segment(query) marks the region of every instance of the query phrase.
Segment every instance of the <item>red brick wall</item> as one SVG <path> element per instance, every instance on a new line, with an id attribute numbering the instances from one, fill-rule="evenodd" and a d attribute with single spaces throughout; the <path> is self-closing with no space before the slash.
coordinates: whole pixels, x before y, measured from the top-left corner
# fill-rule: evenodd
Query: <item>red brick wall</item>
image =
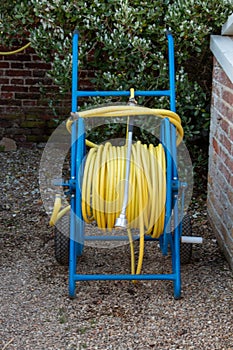
<path id="1" fill-rule="evenodd" d="M 19 144 L 30 145 L 31 143 L 46 141 L 48 137 L 53 131 L 56 124 L 53 120 L 55 115 L 51 107 L 49 107 L 49 102 L 52 98 L 56 98 L 55 108 L 57 115 L 64 120 L 70 114 L 71 98 L 69 94 L 61 98 L 58 87 L 53 85 L 51 80 L 46 76 L 46 72 L 51 68 L 50 64 L 42 62 L 35 53 L 33 49 L 29 47 L 20 53 L 12 55 L 0 55 L 0 141 L 3 136 L 14 139 Z M 81 84 L 83 89 L 90 88 L 88 75 L 89 73 L 84 71 L 81 75 Z M 7 48 L 0 47 L 0 51 L 7 51 Z M 41 91 L 41 86 L 43 89 L 43 94 Z"/>
<path id="2" fill-rule="evenodd" d="M 228 260 L 233 269 L 233 174 L 233 89 L 233 85 L 222 68 L 214 58 L 212 96 L 211 111 L 210 142 L 209 153 L 208 199 L 207 201 L 208 209 L 208 213 L 219 243 L 225 253 Z"/>

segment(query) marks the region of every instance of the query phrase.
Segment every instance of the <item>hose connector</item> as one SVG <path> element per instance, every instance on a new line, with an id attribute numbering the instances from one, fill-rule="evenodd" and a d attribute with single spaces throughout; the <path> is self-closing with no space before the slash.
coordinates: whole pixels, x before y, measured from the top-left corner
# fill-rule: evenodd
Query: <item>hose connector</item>
<path id="1" fill-rule="evenodd" d="M 133 106 L 137 105 L 137 102 L 135 98 L 135 92 L 134 88 L 130 88 L 130 95 L 128 103 L 128 105 Z"/>
<path id="2" fill-rule="evenodd" d="M 77 112 L 71 112 L 70 114 L 70 118 L 72 121 L 77 120 L 78 120 L 79 116 L 79 113 Z"/>
<path id="3" fill-rule="evenodd" d="M 128 227 L 128 221 L 125 214 L 121 213 L 117 219 L 116 218 L 115 225 L 114 224 L 115 228 L 120 229 L 127 229 Z"/>

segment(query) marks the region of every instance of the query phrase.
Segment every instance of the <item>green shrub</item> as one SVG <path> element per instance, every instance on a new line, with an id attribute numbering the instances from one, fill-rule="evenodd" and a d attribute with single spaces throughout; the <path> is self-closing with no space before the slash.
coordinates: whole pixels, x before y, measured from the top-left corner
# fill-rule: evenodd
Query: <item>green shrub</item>
<path id="1" fill-rule="evenodd" d="M 171 28 L 175 39 L 176 74 L 177 88 L 177 111 L 183 121 L 187 141 L 208 133 L 211 83 L 212 57 L 209 48 L 209 34 L 219 34 L 222 25 L 233 10 L 232 0 L 178 0 L 174 1 L 164 0 L 145 1 L 137 0 L 86 0 L 72 0 L 68 1 L 60 0 L 26 0 L 22 1 L 2 2 L 0 6 L 1 19 L 0 28 L 4 44 L 14 43 L 14 37 L 28 38 L 39 56 L 48 62 L 52 62 L 52 69 L 49 74 L 64 93 L 70 90 L 71 84 L 71 44 L 73 29 L 78 28 L 80 35 L 80 68 L 95 70 L 95 75 L 92 80 L 94 88 L 105 90 L 128 89 L 132 87 L 143 90 L 167 89 L 168 84 L 167 53 L 167 43 L 164 33 L 165 28 Z M 145 100 L 141 98 L 139 102 L 151 107 L 169 108 L 166 98 Z"/>

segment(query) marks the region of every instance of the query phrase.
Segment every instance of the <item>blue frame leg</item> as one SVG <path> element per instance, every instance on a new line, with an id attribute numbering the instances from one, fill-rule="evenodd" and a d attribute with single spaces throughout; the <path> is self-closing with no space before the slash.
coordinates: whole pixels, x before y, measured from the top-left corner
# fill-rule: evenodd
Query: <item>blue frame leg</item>
<path id="1" fill-rule="evenodd" d="M 76 275 L 77 255 L 76 257 L 75 241 L 72 239 L 70 239 L 70 245 L 69 264 L 69 295 L 72 299 L 73 298 L 76 296 L 76 285 L 74 277 L 75 273 Z"/>
<path id="2" fill-rule="evenodd" d="M 176 276 L 176 278 L 174 282 L 174 297 L 175 299 L 179 299 L 181 296 L 181 280 L 180 261 L 180 238 L 179 233 L 174 232 L 173 246 L 174 250 L 173 249 L 172 260 L 172 264 L 173 272 Z M 174 231 L 179 231 L 178 228 Z"/>
<path id="3" fill-rule="evenodd" d="M 76 207 L 75 215 L 76 213 L 76 255 L 81 257 L 84 246 L 84 223 L 82 215 L 81 201 L 82 201 L 81 195 L 81 191 L 82 181 L 84 169 L 85 144 L 85 127 L 84 122 L 82 118 L 78 118 L 78 137 L 77 141 L 76 160 L 76 165 L 75 163 L 76 171 L 76 179 L 77 177 L 76 186 L 76 193 L 75 198 L 76 204 L 75 209 Z"/>
<path id="4" fill-rule="evenodd" d="M 171 246 L 172 254 L 172 272 L 175 276 L 174 285 L 174 298 L 178 300 L 181 296 L 181 280 L 180 261 L 180 233 L 179 226 L 178 224 L 175 228 L 174 232 Z M 176 220 L 175 218 L 178 217 L 178 210 L 177 206 L 175 206 L 174 211 L 174 225 L 176 224 Z"/>
<path id="5" fill-rule="evenodd" d="M 179 299 L 181 296 L 181 282 L 180 259 L 180 231 L 179 218 L 178 195 L 178 189 L 179 185 L 178 181 L 177 160 L 176 136 L 176 128 L 170 123 L 171 143 L 171 147 L 172 169 L 173 192 L 172 196 L 173 218 L 174 229 L 173 232 L 171 245 L 172 251 L 172 268 L 173 272 L 176 277 L 174 284 L 174 295 L 175 299 Z"/>
<path id="6" fill-rule="evenodd" d="M 74 191 L 71 196 L 71 205 L 70 228 L 70 243 L 69 266 L 69 293 L 70 297 L 74 298 L 75 296 L 76 283 L 75 282 L 75 277 L 77 266 L 77 257 L 81 255 L 83 250 L 84 244 L 84 224 L 82 216 L 81 207 L 81 189 L 83 169 L 84 167 L 83 161 L 85 153 L 85 135 L 84 122 L 81 118 L 72 124 L 72 133 L 71 137 L 72 141 L 71 150 L 71 181 L 73 181 L 73 185 Z"/>
<path id="7" fill-rule="evenodd" d="M 73 298 L 74 296 L 75 298 L 75 283 L 74 276 L 76 272 L 76 267 L 77 261 L 76 254 L 75 241 L 76 223 L 75 214 L 76 210 L 76 206 L 75 195 L 73 192 L 76 180 L 76 168 L 74 167 L 76 156 L 77 131 L 77 126 L 75 121 L 72 125 L 71 142 L 71 180 L 70 180 L 73 186 L 71 190 L 71 201 L 70 206 L 71 204 L 70 217 L 70 239 L 69 262 L 69 296 Z"/>

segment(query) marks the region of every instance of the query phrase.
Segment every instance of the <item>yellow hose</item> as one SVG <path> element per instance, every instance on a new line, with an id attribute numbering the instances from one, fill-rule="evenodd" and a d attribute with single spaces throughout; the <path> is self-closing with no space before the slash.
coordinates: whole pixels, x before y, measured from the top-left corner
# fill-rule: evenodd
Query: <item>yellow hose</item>
<path id="1" fill-rule="evenodd" d="M 70 205 L 67 206 L 60 211 L 59 212 L 57 215 L 56 220 L 51 226 L 55 225 L 55 223 L 61 219 L 70 209 Z"/>
<path id="2" fill-rule="evenodd" d="M 171 123 L 176 126 L 177 132 L 177 145 L 179 145 L 183 138 L 183 129 L 181 125 L 181 121 L 180 117 L 176 113 L 169 110 L 161 109 L 152 109 L 144 107 L 138 106 L 119 105 L 117 106 L 112 106 L 102 107 L 84 111 L 77 113 L 70 113 L 74 117 L 80 117 L 84 118 L 97 117 L 118 117 L 142 115 L 142 116 L 147 115 L 153 115 L 160 118 L 168 118 Z M 66 125 L 69 132 L 71 133 L 71 126 L 73 122 L 73 118 L 69 118 Z"/>
<path id="3" fill-rule="evenodd" d="M 28 43 L 22 47 L 16 50 L 12 51 L 4 52 L 0 52 L 0 55 L 11 55 L 16 54 L 22 51 L 31 45 L 30 41 L 29 43 Z"/>
<path id="4" fill-rule="evenodd" d="M 54 226 L 58 218 L 59 213 L 61 206 L 61 197 L 60 195 L 56 195 L 54 205 L 53 211 L 51 216 L 49 224 L 50 226 Z"/>
<path id="5" fill-rule="evenodd" d="M 126 216 L 129 224 L 128 231 L 131 253 L 131 272 L 135 271 L 134 264 L 133 243 L 130 228 L 139 228 L 140 232 L 140 244 L 138 264 L 136 274 L 141 272 L 144 250 L 144 236 L 145 232 L 155 238 L 159 238 L 163 232 L 165 215 L 166 185 L 166 173 L 165 156 L 163 147 L 160 143 L 157 147 L 142 145 L 139 140 L 132 148 L 130 174 L 129 197 L 126 212 Z M 126 163 L 126 146 L 112 146 L 108 141 L 106 144 L 91 149 L 87 156 L 83 174 L 81 206 L 82 204 L 82 215 L 85 222 L 90 223 L 95 220 L 100 229 L 111 231 L 114 227 L 115 222 L 121 211 L 123 199 L 125 171 Z"/>
<path id="6" fill-rule="evenodd" d="M 83 219 L 88 223 L 95 220 L 99 228 L 110 231 L 113 229 L 115 222 L 121 211 L 123 199 L 126 155 L 126 146 L 112 146 L 108 141 L 105 145 L 101 145 L 97 148 L 92 148 L 87 156 L 83 174 L 82 187 L 82 211 Z M 155 147 L 151 145 L 147 148 L 139 141 L 131 147 L 132 149 L 130 179 L 130 195 L 127 210 L 127 218 L 131 227 L 138 227 L 140 217 L 142 217 L 147 231 L 151 233 L 154 238 L 159 237 L 163 230 L 164 218 L 164 207 L 166 190 L 165 167 L 165 157 L 163 148 L 161 144 Z M 153 227 L 156 223 L 156 229 Z"/>
<path id="7" fill-rule="evenodd" d="M 127 231 L 129 239 L 131 255 L 131 273 L 135 275 L 135 262 L 133 242 L 131 228 L 139 228 L 139 255 L 136 274 L 140 274 L 143 262 L 144 248 L 144 239 L 145 233 L 150 234 L 152 238 L 159 238 L 164 229 L 166 192 L 166 162 L 164 149 L 161 143 L 157 146 L 149 145 L 143 145 L 139 141 L 132 146 L 129 186 L 129 195 L 126 215 L 129 225 Z M 114 146 L 108 142 L 103 145 L 97 145 L 87 140 L 86 143 L 91 148 L 87 155 L 83 174 L 81 206 L 83 219 L 88 223 L 95 221 L 100 229 L 111 231 L 114 227 L 115 222 L 121 211 L 123 201 L 124 185 L 126 162 L 126 146 Z M 139 115 L 153 115 L 162 118 L 168 118 L 172 124 L 176 125 L 177 133 L 177 144 L 180 143 L 183 137 L 183 131 L 180 118 L 177 114 L 168 110 L 158 109 L 152 109 L 135 106 L 112 106 L 98 108 L 81 112 L 77 114 L 73 113 L 73 118 L 68 119 L 66 126 L 70 133 L 74 118 L 80 117 L 84 118 L 93 117 L 117 117 Z M 53 224 L 71 208 L 67 207 L 60 212 L 55 210 L 50 220 Z"/>

